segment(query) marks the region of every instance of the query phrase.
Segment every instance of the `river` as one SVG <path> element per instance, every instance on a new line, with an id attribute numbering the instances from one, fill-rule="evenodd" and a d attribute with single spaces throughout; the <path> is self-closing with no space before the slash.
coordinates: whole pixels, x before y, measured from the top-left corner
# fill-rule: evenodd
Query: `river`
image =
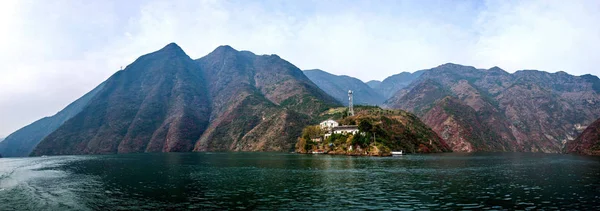
<path id="1" fill-rule="evenodd" d="M 356 209 L 397 209 L 401 210 L 424 209 L 557 209 L 600 210 L 600 158 L 574 155 L 530 153 L 495 153 L 407 155 L 396 157 L 358 157 L 277 153 L 159 153 L 153 154 L 88 155 L 82 156 L 58 156 L 27 158 L 0 158 L 0 210 L 120 210 L 143 209 L 312 209 L 316 210 L 331 209 L 341 210 Z"/>

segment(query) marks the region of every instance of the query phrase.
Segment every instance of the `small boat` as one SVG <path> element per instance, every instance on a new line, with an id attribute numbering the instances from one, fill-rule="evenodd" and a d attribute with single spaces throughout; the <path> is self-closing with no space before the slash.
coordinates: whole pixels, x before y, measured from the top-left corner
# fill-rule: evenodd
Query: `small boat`
<path id="1" fill-rule="evenodd" d="M 326 152 L 322 151 L 313 151 L 312 154 L 323 154 Z"/>
<path id="2" fill-rule="evenodd" d="M 403 155 L 403 151 L 402 150 L 400 151 L 393 151 L 390 153 L 394 156 L 399 155 Z"/>

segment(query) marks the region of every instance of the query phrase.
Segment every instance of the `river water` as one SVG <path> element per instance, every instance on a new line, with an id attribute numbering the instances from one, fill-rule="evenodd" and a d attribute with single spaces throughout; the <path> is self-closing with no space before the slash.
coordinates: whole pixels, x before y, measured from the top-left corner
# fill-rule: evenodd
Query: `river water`
<path id="1" fill-rule="evenodd" d="M 442 209 L 557 209 L 600 210 L 600 158 L 572 155 L 521 153 L 498 153 L 407 155 L 399 157 L 357 157 L 276 153 L 166 153 L 162 154 L 138 154 L 87 156 L 59 156 L 28 158 L 0 158 L 0 210 L 116 210 L 149 209 L 310 209 L 318 210 L 329 209 L 345 210 L 353 209 L 396 209 L 400 210 L 423 209 L 431 210 Z"/>

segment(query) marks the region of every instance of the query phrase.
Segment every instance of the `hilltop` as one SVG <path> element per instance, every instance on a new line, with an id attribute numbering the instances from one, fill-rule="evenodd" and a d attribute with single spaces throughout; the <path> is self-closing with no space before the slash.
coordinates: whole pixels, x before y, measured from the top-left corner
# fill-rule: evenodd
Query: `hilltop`
<path id="1" fill-rule="evenodd" d="M 300 153 L 305 153 L 322 152 L 330 154 L 362 155 L 383 156 L 390 155 L 390 151 L 401 151 L 409 153 L 449 152 L 451 151 L 447 144 L 433 131 L 414 115 L 402 110 L 393 110 L 370 106 L 359 106 L 355 108 L 355 116 L 346 116 L 347 108 L 339 108 L 331 109 L 321 115 L 321 119 L 325 118 L 335 120 L 341 125 L 355 125 L 359 132 L 352 134 L 333 134 L 328 137 L 324 137 L 327 132 L 318 125 L 309 126 L 304 129 L 296 147 L 296 151 Z"/>

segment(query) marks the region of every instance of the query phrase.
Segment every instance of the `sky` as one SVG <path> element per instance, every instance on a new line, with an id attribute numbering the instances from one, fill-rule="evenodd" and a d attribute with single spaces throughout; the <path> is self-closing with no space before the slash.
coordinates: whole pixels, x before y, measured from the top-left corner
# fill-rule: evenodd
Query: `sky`
<path id="1" fill-rule="evenodd" d="M 563 71 L 576 75 L 591 74 L 600 75 L 600 6 L 599 0 L 468 1 L 426 0 L 366 0 L 362 1 L 342 0 L 288 0 L 240 1 L 218 0 L 169 1 L 159 0 L 96 1 L 84 0 L 1 0 L 0 5 L 0 137 L 4 137 L 16 130 L 45 116 L 51 116 L 142 55 L 159 49 L 171 42 L 176 42 L 192 58 L 200 58 L 221 45 L 229 45 L 239 50 L 248 50 L 258 54 L 276 54 L 302 69 L 321 69 L 335 74 L 354 76 L 364 81 L 377 80 L 405 71 L 412 72 L 450 62 L 484 68 L 498 66 L 510 72 L 523 69 L 536 69 L 551 72 Z"/>

